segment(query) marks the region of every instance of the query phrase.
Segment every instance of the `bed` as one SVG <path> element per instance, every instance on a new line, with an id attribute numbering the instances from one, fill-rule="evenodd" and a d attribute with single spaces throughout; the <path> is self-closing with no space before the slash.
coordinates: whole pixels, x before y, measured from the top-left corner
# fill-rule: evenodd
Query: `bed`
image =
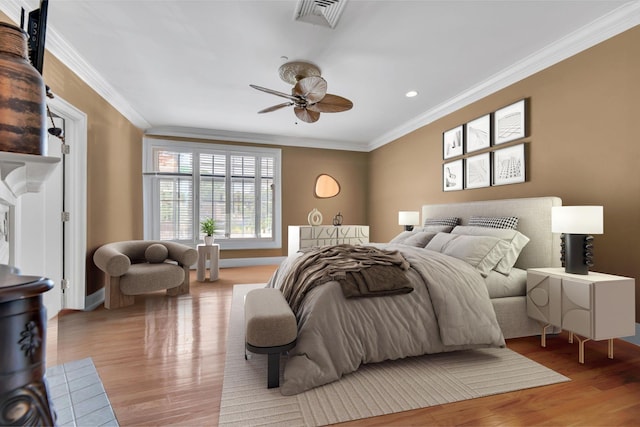
<path id="1" fill-rule="evenodd" d="M 286 361 L 281 389 L 282 394 L 291 395 L 334 381 L 364 364 L 413 356 L 474 348 L 505 346 L 505 339 L 540 334 L 540 325 L 526 316 L 526 268 L 559 266 L 560 238 L 551 233 L 551 207 L 561 205 L 558 197 L 540 197 L 502 200 L 428 205 L 422 207 L 422 221 L 455 217 L 459 219 L 458 229 L 441 230 L 429 224 L 411 234 L 412 239 L 427 237 L 426 243 L 408 244 L 401 240 L 369 244 L 364 247 L 344 249 L 344 245 L 319 248 L 287 258 L 276 271 L 267 286 L 280 288 L 294 310 L 298 324 L 297 346 L 290 351 Z M 347 250 L 354 251 L 358 264 L 362 262 L 368 249 L 378 264 L 391 264 L 404 270 L 406 280 L 393 287 L 370 286 L 370 296 L 381 290 L 393 295 L 381 297 L 346 298 L 345 282 L 368 293 L 358 273 L 347 273 L 352 280 L 344 280 L 344 271 L 353 265 L 353 258 L 341 265 L 335 257 Z M 517 218 L 517 235 L 526 240 L 502 273 L 496 271 L 509 256 L 504 255 L 514 249 L 501 238 L 478 236 L 477 218 Z M 481 258 L 466 259 L 468 249 L 478 242 L 490 248 Z M 378 282 L 392 281 L 391 277 L 377 274 Z M 458 245 L 456 251 L 449 251 L 454 245 L 450 241 Z M 396 261 L 398 252 L 404 262 Z M 329 279 L 325 271 L 333 271 Z"/>

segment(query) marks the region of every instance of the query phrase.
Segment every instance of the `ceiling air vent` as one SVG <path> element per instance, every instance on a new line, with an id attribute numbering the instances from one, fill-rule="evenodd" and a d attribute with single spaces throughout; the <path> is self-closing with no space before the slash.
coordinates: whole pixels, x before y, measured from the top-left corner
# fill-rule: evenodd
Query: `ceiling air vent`
<path id="1" fill-rule="evenodd" d="M 347 0 L 299 0 L 294 17 L 295 20 L 332 28 L 334 29 L 341 15 Z"/>

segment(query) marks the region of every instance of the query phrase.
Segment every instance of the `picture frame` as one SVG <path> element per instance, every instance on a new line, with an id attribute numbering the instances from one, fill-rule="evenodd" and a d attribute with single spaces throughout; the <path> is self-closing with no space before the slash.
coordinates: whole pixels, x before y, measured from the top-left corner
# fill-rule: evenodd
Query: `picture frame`
<path id="1" fill-rule="evenodd" d="M 443 133 L 443 159 L 447 159 L 458 156 L 463 154 L 463 126 L 461 125 L 454 128 Z"/>
<path id="2" fill-rule="evenodd" d="M 465 188 L 471 189 L 478 188 L 489 187 L 491 183 L 491 157 L 489 152 L 465 158 L 465 169 L 464 174 Z"/>
<path id="3" fill-rule="evenodd" d="M 526 104 L 525 99 L 516 102 L 498 110 L 494 114 L 494 145 L 502 144 L 522 138 L 526 137 Z"/>
<path id="4" fill-rule="evenodd" d="M 491 146 L 491 114 L 487 114 L 469 122 L 465 126 L 465 147 L 467 153 L 474 152 Z"/>
<path id="5" fill-rule="evenodd" d="M 443 191 L 453 191 L 462 190 L 464 181 L 463 170 L 463 159 L 459 159 L 454 161 L 443 164 Z"/>
<path id="6" fill-rule="evenodd" d="M 492 185 L 501 185 L 526 182 L 526 170 L 525 143 L 523 143 L 496 150 L 492 152 Z"/>

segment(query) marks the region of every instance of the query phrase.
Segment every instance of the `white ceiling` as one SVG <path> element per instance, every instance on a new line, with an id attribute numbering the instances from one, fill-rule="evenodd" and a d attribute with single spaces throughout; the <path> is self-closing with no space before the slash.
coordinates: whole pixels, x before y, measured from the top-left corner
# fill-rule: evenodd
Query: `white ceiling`
<path id="1" fill-rule="evenodd" d="M 640 23 L 640 1 L 618 0 L 507 1 L 459 0 L 435 1 L 348 0 L 335 29 L 293 20 L 298 0 L 277 1 L 221 0 L 49 0 L 46 47 L 70 67 L 136 125 L 152 133 L 208 135 L 229 139 L 368 151 L 565 58 Z M 288 93 L 291 87 L 277 76 L 284 57 L 317 63 L 328 83 L 329 92 L 353 100 L 354 108 L 348 112 L 325 114 L 314 124 L 297 121 L 291 107 L 259 116 L 256 112 L 284 99 L 249 88 L 250 83 Z M 38 0 L 0 0 L 0 9 L 18 22 L 21 5 L 28 11 L 39 7 Z M 403 95 L 409 90 L 418 90 L 419 96 L 409 99 Z"/>

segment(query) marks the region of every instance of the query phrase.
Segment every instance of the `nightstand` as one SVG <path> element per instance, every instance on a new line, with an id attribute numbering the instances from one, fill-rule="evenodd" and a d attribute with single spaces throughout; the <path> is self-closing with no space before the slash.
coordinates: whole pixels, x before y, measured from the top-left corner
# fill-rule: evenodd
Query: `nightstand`
<path id="1" fill-rule="evenodd" d="M 591 272 L 587 275 L 579 275 L 566 273 L 563 268 L 536 268 L 527 270 L 527 315 L 543 323 L 541 338 L 541 346 L 546 347 L 546 331 L 549 326 L 556 326 L 569 332 L 569 342 L 573 342 L 574 333 L 579 343 L 579 363 L 584 363 L 584 343 L 590 340 L 608 340 L 608 357 L 613 360 L 613 339 L 622 337 L 635 335 L 635 280 L 631 278 Z"/>

